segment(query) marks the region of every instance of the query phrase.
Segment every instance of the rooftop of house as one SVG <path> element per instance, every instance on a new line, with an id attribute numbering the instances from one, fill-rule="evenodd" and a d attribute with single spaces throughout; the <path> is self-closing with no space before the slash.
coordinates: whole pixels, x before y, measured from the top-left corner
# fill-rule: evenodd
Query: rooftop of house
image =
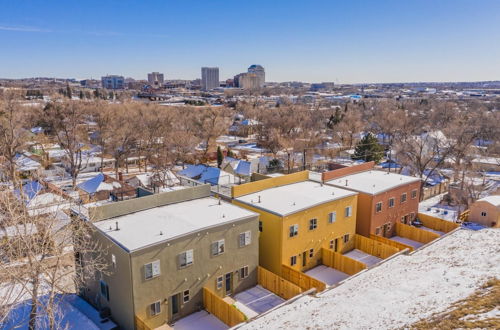
<path id="1" fill-rule="evenodd" d="M 360 192 L 373 195 L 381 193 L 406 184 L 420 181 L 420 178 L 382 171 L 373 170 L 369 170 L 336 178 L 325 182 L 327 184 L 354 190 Z"/>
<path id="2" fill-rule="evenodd" d="M 252 212 L 212 197 L 205 197 L 152 208 L 96 222 L 94 224 L 99 230 L 127 251 L 132 252 L 158 243 L 170 241 L 177 238 L 211 228 L 245 219 L 257 215 Z M 115 230 L 117 225 L 120 230 Z"/>
<path id="3" fill-rule="evenodd" d="M 500 195 L 492 195 L 479 199 L 478 201 L 486 202 L 498 207 L 500 206 Z"/>
<path id="4" fill-rule="evenodd" d="M 324 185 L 320 183 L 311 181 L 303 181 L 295 183 L 274 187 L 239 197 L 236 200 L 245 204 L 274 213 L 281 216 L 284 216 L 298 212 L 314 206 L 346 197 L 355 195 L 358 193 L 335 187 Z"/>

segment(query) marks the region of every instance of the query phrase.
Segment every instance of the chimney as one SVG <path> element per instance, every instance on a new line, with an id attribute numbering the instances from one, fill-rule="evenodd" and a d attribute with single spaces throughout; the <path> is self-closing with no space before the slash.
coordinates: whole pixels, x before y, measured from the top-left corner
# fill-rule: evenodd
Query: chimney
<path id="1" fill-rule="evenodd" d="M 118 221 L 116 221 L 115 224 L 115 229 L 116 231 L 120 230 L 118 225 Z"/>

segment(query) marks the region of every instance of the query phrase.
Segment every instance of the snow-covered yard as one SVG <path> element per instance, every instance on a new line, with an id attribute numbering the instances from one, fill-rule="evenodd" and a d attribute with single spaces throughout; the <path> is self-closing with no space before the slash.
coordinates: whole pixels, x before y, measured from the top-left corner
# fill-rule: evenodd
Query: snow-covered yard
<path id="1" fill-rule="evenodd" d="M 424 245 L 424 244 L 407 238 L 398 236 L 393 236 L 389 238 L 394 241 L 395 241 L 408 245 L 412 246 L 415 250 L 416 249 Z"/>
<path id="2" fill-rule="evenodd" d="M 194 313 L 175 322 L 172 328 L 175 330 L 196 330 L 200 329 L 207 330 L 224 330 L 229 328 L 229 327 L 213 315 L 203 310 L 199 312 Z"/>
<path id="3" fill-rule="evenodd" d="M 432 229 L 433 228 L 424 227 L 426 226 L 422 226 L 418 228 L 420 229 L 432 232 L 437 234 L 441 236 L 445 234 L 444 232 Z"/>
<path id="4" fill-rule="evenodd" d="M 316 279 L 321 281 L 329 286 L 333 285 L 349 277 L 349 275 L 330 267 L 324 265 L 320 265 L 305 272 L 305 274 L 310 276 Z"/>
<path id="5" fill-rule="evenodd" d="M 409 326 L 420 319 L 428 317 L 434 313 L 447 310 L 453 302 L 466 298 L 485 283 L 491 277 L 500 277 L 500 229 L 487 229 L 476 231 L 461 229 L 442 239 L 411 255 L 401 255 L 348 280 L 343 284 L 331 290 L 323 292 L 316 297 L 306 296 L 244 326 L 247 329 L 361 329 L 395 329 Z"/>
<path id="6" fill-rule="evenodd" d="M 284 302 L 285 300 L 259 285 L 246 290 L 239 293 L 234 296 L 235 306 L 239 309 L 249 318 L 251 318 L 267 311 L 280 304 Z"/>
<path id="7" fill-rule="evenodd" d="M 359 261 L 363 263 L 368 267 L 372 266 L 378 263 L 384 259 L 382 259 L 377 257 L 366 253 L 362 251 L 357 249 L 353 249 L 347 253 L 343 254 L 348 257 Z"/>

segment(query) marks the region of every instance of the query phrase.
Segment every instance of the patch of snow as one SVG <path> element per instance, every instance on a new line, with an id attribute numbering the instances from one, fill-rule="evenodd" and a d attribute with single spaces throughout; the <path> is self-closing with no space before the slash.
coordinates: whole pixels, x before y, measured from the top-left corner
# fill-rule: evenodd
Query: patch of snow
<path id="1" fill-rule="evenodd" d="M 314 278 L 321 281 L 329 286 L 336 284 L 349 277 L 349 275 L 330 267 L 324 265 L 320 265 L 305 272 L 305 274 Z"/>
<path id="2" fill-rule="evenodd" d="M 213 315 L 203 310 L 199 312 L 194 313 L 175 322 L 173 326 L 173 330 L 191 330 L 195 329 L 212 330 L 224 330 L 229 328 L 229 327 Z"/>
<path id="3" fill-rule="evenodd" d="M 394 237 L 390 237 L 390 239 L 404 244 L 409 245 L 416 249 L 424 245 L 424 244 L 410 239 L 398 236 L 392 236 Z"/>
<path id="4" fill-rule="evenodd" d="M 433 314 L 445 311 L 455 302 L 467 297 L 482 286 L 487 280 L 496 274 L 500 274 L 500 229 L 485 229 L 479 231 L 459 230 L 444 238 L 411 255 L 400 255 L 350 279 L 334 289 L 321 293 L 318 297 L 306 296 L 299 299 L 243 326 L 243 329 L 391 329 L 407 328 L 412 324 Z"/>
<path id="5" fill-rule="evenodd" d="M 500 319 L 500 306 L 499 308 L 498 306 L 493 309 L 487 312 L 476 314 L 464 316 L 465 317 L 460 318 L 460 320 L 471 321 L 481 321 L 494 318 Z"/>
<path id="6" fill-rule="evenodd" d="M 366 253 L 358 249 L 353 249 L 347 253 L 343 254 L 348 257 L 359 261 L 365 264 L 369 267 L 378 263 L 384 259 L 382 259 L 377 257 Z"/>

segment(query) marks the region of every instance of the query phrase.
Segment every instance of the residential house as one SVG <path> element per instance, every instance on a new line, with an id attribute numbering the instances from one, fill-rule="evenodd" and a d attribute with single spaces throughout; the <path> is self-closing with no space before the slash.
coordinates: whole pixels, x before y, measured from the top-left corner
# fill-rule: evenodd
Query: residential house
<path id="1" fill-rule="evenodd" d="M 490 227 L 500 228 L 500 195 L 495 195 L 482 198 L 473 203 L 470 208 L 469 221 L 473 222 L 478 223 L 485 226 Z"/>
<path id="2" fill-rule="evenodd" d="M 363 164 L 341 168 L 331 171 L 322 173 L 322 180 L 324 184 L 358 192 L 357 207 L 356 232 L 367 237 L 371 234 L 387 237 L 394 236 L 395 223 L 399 221 L 408 225 L 417 216 L 420 193 L 421 179 L 394 173 L 374 170 L 374 161 Z"/>
<path id="3" fill-rule="evenodd" d="M 113 320 L 123 329 L 134 329 L 139 324 L 145 324 L 150 328 L 155 328 L 172 322 L 191 313 L 199 311 L 203 306 L 203 287 L 207 288 L 221 297 L 232 295 L 256 285 L 258 260 L 258 218 L 257 214 L 210 196 L 210 185 L 201 185 L 180 190 L 162 193 L 131 200 L 103 205 L 89 211 L 96 231 L 93 238 L 102 245 L 107 259 L 109 272 L 100 274 L 100 279 L 87 282 L 82 294 L 90 303 L 99 308 L 108 310 Z"/>
<path id="4" fill-rule="evenodd" d="M 298 271 L 304 271 L 321 263 L 321 248 L 325 248 L 340 252 L 344 245 L 348 243 L 354 237 L 356 226 L 356 215 L 357 193 L 352 191 L 325 185 L 319 182 L 309 181 L 309 171 L 303 171 L 297 173 L 267 178 L 254 182 L 232 187 L 233 204 L 246 208 L 260 215 L 259 231 L 260 265 L 278 275 L 282 275 L 282 265 L 286 265 Z"/>

